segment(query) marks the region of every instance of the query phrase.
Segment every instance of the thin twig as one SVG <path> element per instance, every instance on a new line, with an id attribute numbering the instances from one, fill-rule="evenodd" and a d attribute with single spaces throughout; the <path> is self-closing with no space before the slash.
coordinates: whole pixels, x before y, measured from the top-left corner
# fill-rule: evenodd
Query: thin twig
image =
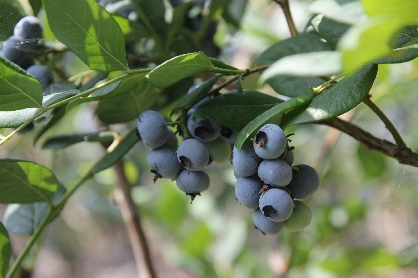
<path id="1" fill-rule="evenodd" d="M 408 148 L 399 148 L 394 144 L 385 140 L 380 139 L 375 137 L 358 126 L 348 122 L 346 122 L 338 118 L 334 118 L 318 122 L 317 124 L 327 125 L 337 129 L 347 134 L 364 145 L 368 148 L 379 152 L 383 154 L 396 159 L 399 163 L 416 167 L 418 167 L 418 154 L 413 152 Z"/>
<path id="2" fill-rule="evenodd" d="M 392 135 L 399 149 L 406 149 L 407 147 L 401 136 L 394 125 L 393 124 L 381 110 L 372 102 L 370 98 L 372 96 L 368 95 L 363 101 L 382 121 L 384 123 L 386 127 Z"/>
<path id="3" fill-rule="evenodd" d="M 132 247 L 138 271 L 138 277 L 143 278 L 155 278 L 156 276 L 155 270 L 153 266 L 147 240 L 143 229 L 138 211 L 131 197 L 131 186 L 128 181 L 124 172 L 123 166 L 123 162 L 119 161 L 114 165 L 120 190 L 115 192 L 115 198 L 120 208 Z"/>
<path id="4" fill-rule="evenodd" d="M 282 9 L 286 19 L 288 27 L 291 34 L 291 36 L 296 36 L 298 33 L 291 15 L 289 4 L 289 0 L 273 0 L 280 5 Z"/>

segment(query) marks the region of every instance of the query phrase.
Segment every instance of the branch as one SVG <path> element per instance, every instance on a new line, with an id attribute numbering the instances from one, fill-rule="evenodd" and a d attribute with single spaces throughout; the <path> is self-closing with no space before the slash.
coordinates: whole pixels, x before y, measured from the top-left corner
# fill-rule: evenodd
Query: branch
<path id="1" fill-rule="evenodd" d="M 291 36 L 296 36 L 298 33 L 291 15 L 289 4 L 289 0 L 273 0 L 280 5 L 282 9 L 286 19 L 288 27 L 291 34 Z"/>
<path id="2" fill-rule="evenodd" d="M 364 145 L 371 150 L 375 150 L 388 156 L 396 159 L 401 164 L 409 165 L 411 166 L 418 167 L 418 154 L 413 152 L 408 148 L 404 148 L 400 149 L 394 144 L 388 141 L 377 138 L 372 135 L 359 127 L 358 126 L 348 122 L 346 122 L 338 118 L 334 118 L 318 122 L 318 124 L 328 125 L 329 126 L 337 129 L 347 134 L 355 139 Z"/>
<path id="3" fill-rule="evenodd" d="M 114 166 L 117 176 L 119 186 L 121 190 L 117 191 L 115 195 L 115 198 L 120 208 L 128 234 L 130 239 L 138 271 L 139 277 L 144 278 L 155 278 L 156 276 L 149 250 L 148 243 L 144 231 L 143 231 L 139 215 L 136 207 L 131 197 L 131 186 L 128 181 L 124 172 L 122 161 L 118 161 Z"/>

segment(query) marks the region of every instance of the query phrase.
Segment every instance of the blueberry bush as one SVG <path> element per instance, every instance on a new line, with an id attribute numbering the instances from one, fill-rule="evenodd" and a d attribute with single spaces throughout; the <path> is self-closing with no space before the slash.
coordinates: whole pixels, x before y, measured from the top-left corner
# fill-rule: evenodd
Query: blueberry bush
<path id="1" fill-rule="evenodd" d="M 416 277 L 418 262 L 418 212 L 416 182 L 418 164 L 415 97 L 418 82 L 418 3 L 414 0 L 389 1 L 357 0 L 285 0 L 263 1 L 241 0 L 34 0 L 24 1 L 0 0 L 0 200 L 3 216 L 0 225 L 0 277 L 98 277 L 105 274 L 117 277 Z M 122 270 L 127 266 L 136 266 L 136 271 Z M 55 264 L 63 267 L 48 271 Z"/>

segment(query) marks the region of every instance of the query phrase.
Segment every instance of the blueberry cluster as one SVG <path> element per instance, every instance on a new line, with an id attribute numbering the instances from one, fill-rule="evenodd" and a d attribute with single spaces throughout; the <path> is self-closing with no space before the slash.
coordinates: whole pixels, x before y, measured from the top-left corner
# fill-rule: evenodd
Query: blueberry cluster
<path id="1" fill-rule="evenodd" d="M 53 74 L 47 67 L 40 65 L 35 65 L 34 60 L 35 54 L 42 50 L 43 46 L 38 43 L 42 40 L 42 28 L 38 19 L 33 16 L 24 16 L 15 26 L 13 36 L 9 37 L 3 44 L 0 50 L 0 56 L 5 58 L 26 70 L 27 74 L 31 75 L 39 81 L 44 91 L 54 80 Z M 19 132 L 24 133 L 33 129 L 34 125 L 31 123 Z"/>
<path id="2" fill-rule="evenodd" d="M 231 151 L 231 147 L 223 136 L 220 136 L 221 126 L 205 118 L 195 118 L 189 117 L 193 112 L 201 103 L 198 103 L 192 108 L 187 121 L 187 128 L 192 138 L 188 138 L 184 140 L 179 144 L 177 138 L 171 129 L 169 129 L 165 120 L 158 112 L 150 110 L 141 113 L 137 121 L 137 133 L 145 145 L 152 149 L 147 158 L 149 167 L 154 174 L 154 182 L 159 178 L 163 178 L 174 179 L 179 189 L 191 196 L 192 201 L 198 195 L 209 188 L 210 182 L 209 176 L 202 170 L 213 161 L 223 163 L 229 160 Z"/>
<path id="3" fill-rule="evenodd" d="M 312 167 L 303 164 L 292 166 L 294 159 L 292 148 L 288 147 L 288 138 L 280 127 L 274 124 L 266 124 L 257 132 L 252 142 L 246 142 L 239 151 L 235 146 L 233 150 L 232 162 L 237 180 L 235 186 L 235 197 L 243 205 L 254 210 L 252 217 L 256 228 L 264 234 L 278 234 L 284 227 L 291 231 L 297 231 L 306 228 L 310 223 L 312 216 L 309 206 L 300 200 L 293 200 L 304 198 L 314 193 L 319 188 L 319 178 L 317 172 Z"/>

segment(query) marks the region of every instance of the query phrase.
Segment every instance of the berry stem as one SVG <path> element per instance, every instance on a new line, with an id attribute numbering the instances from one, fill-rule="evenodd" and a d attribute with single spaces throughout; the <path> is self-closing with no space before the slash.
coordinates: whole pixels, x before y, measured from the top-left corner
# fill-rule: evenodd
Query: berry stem
<path id="1" fill-rule="evenodd" d="M 381 120 L 385 125 L 392 135 L 399 149 L 407 149 L 407 147 L 404 141 L 394 125 L 393 124 L 387 117 L 380 108 L 375 105 L 371 100 L 371 95 L 368 95 L 363 101 Z"/>

